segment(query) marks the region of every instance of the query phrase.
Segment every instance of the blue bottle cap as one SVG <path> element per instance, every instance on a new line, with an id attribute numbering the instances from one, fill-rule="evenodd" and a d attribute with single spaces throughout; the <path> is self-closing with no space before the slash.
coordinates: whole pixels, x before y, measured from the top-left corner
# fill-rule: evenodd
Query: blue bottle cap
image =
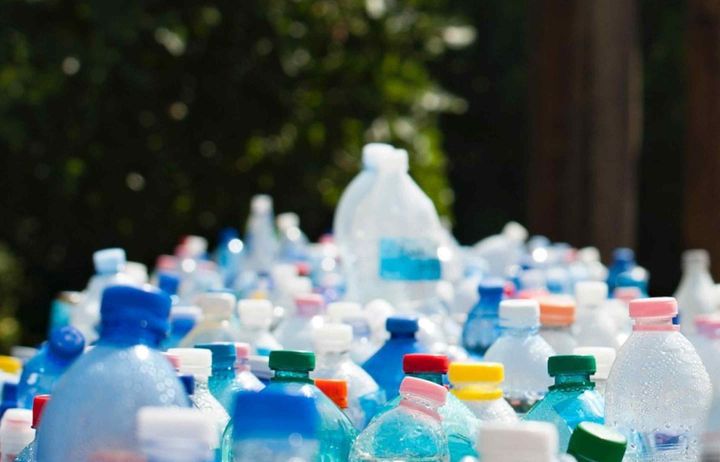
<path id="1" fill-rule="evenodd" d="M 480 297 L 488 296 L 493 297 L 502 296 L 504 291 L 504 281 L 499 278 L 488 278 L 484 279 L 479 283 L 478 290 Z"/>
<path id="2" fill-rule="evenodd" d="M 320 418 L 317 408 L 316 399 L 306 391 L 305 387 L 283 387 L 278 389 L 268 388 L 260 392 L 239 392 L 235 397 L 233 421 L 233 437 L 234 441 L 246 439 L 280 438 L 286 439 L 291 435 L 299 435 L 305 438 L 316 438 Z"/>
<path id="3" fill-rule="evenodd" d="M 220 230 L 218 234 L 218 242 L 221 244 L 229 242 L 230 240 L 239 238 L 239 233 L 237 229 L 230 227 L 225 227 Z"/>
<path id="4" fill-rule="evenodd" d="M 635 255 L 633 250 L 629 248 L 622 247 L 616 248 L 613 252 L 613 258 L 614 262 L 624 262 L 626 263 L 635 261 Z"/>
<path id="5" fill-rule="evenodd" d="M 190 396 L 194 395 L 195 385 L 194 375 L 185 374 L 187 375 L 180 375 L 179 378 L 187 395 Z"/>
<path id="6" fill-rule="evenodd" d="M 236 358 L 236 348 L 234 343 L 226 342 L 220 342 L 216 343 L 208 343 L 196 344 L 194 348 L 207 349 L 212 352 L 212 366 L 215 368 L 222 367 L 228 364 L 234 365 Z"/>
<path id="7" fill-rule="evenodd" d="M 386 330 L 391 333 L 408 334 L 416 333 L 419 329 L 418 324 L 418 319 L 413 316 L 392 316 L 387 319 L 386 324 Z"/>
<path id="8" fill-rule="evenodd" d="M 18 384 L 13 382 L 4 382 L 2 389 L 2 403 L 17 403 L 18 389 Z"/>
<path id="9" fill-rule="evenodd" d="M 165 292 L 170 295 L 176 295 L 180 284 L 180 278 L 172 273 L 163 272 L 159 274 L 158 279 L 158 287 Z"/>
<path id="10" fill-rule="evenodd" d="M 96 251 L 93 255 L 93 259 L 96 273 L 101 274 L 116 273 L 122 270 L 122 269 L 126 263 L 126 254 L 124 250 L 120 248 L 109 248 Z"/>
<path id="11" fill-rule="evenodd" d="M 79 330 L 72 326 L 64 326 L 66 327 L 56 328 L 51 332 L 49 340 L 47 344 L 48 350 L 52 355 L 67 361 L 73 360 L 83 353 L 85 345 L 85 340 L 83 335 Z"/>
<path id="12" fill-rule="evenodd" d="M 141 287 L 117 285 L 109 287 L 102 293 L 101 308 L 101 322 L 103 328 L 120 324 L 125 325 L 132 324 L 155 332 L 160 335 L 164 335 L 169 329 L 168 317 L 170 312 L 171 297 L 159 289 L 149 285 L 145 285 Z"/>

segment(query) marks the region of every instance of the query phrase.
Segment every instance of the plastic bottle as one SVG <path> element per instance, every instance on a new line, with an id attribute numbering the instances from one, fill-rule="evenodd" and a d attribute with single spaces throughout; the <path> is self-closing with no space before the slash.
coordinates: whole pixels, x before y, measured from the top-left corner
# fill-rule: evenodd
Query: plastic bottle
<path id="1" fill-rule="evenodd" d="M 4 384 L 8 382 L 12 383 L 17 386 L 19 380 L 23 365 L 21 361 L 18 358 L 10 356 L 0 355 L 0 387 L 3 387 Z"/>
<path id="2" fill-rule="evenodd" d="M 508 222 L 503 228 L 502 232 L 496 235 L 490 236 L 480 241 L 473 246 L 473 253 L 487 263 L 489 275 L 493 277 L 502 278 L 506 277 L 508 270 L 519 261 L 523 251 L 523 245 L 528 236 L 527 230 L 521 225 L 515 222 Z"/>
<path id="3" fill-rule="evenodd" d="M 296 262 L 306 261 L 308 258 L 308 238 L 302 231 L 299 226 L 300 222 L 299 216 L 294 213 L 282 213 L 277 216 L 277 226 L 280 238 L 279 245 L 278 257 L 281 261 Z"/>
<path id="4" fill-rule="evenodd" d="M 235 297 L 231 294 L 223 292 L 210 292 L 202 294 L 197 297 L 196 302 L 202 313 L 202 317 L 184 339 L 181 343 L 181 347 L 188 348 L 200 343 L 225 342 L 233 342 L 237 341 L 239 337 L 239 333 L 232 322 L 233 313 L 235 308 Z"/>
<path id="5" fill-rule="evenodd" d="M 251 355 L 248 359 L 248 363 L 250 367 L 251 372 L 258 378 L 263 385 L 269 384 L 274 374 L 269 367 L 269 357 L 265 356 Z"/>
<path id="6" fill-rule="evenodd" d="M 324 379 L 316 378 L 314 381 L 315 385 L 339 408 L 350 418 L 348 414 L 349 405 L 348 394 L 348 384 L 347 380 L 341 379 Z"/>
<path id="7" fill-rule="evenodd" d="M 84 297 L 83 292 L 69 291 L 61 291 L 54 299 L 51 305 L 50 312 L 50 316 L 48 330 L 48 334 L 54 329 L 70 325 L 71 321 L 71 312 L 77 309 Z"/>
<path id="8" fill-rule="evenodd" d="M 500 335 L 499 318 L 498 312 L 500 303 L 503 297 L 504 289 L 504 282 L 500 279 L 486 279 L 481 282 L 478 288 L 480 298 L 477 304 L 473 306 L 467 317 L 462 334 L 462 344 L 468 353 L 481 358 L 487 350 L 497 339 Z"/>
<path id="9" fill-rule="evenodd" d="M 273 202 L 271 197 L 267 195 L 256 195 L 251 199 L 250 214 L 247 224 L 245 238 L 245 243 L 247 251 L 247 258 L 246 263 L 249 270 L 269 274 L 276 256 L 278 244 L 274 226 L 273 207 Z"/>
<path id="10" fill-rule="evenodd" d="M 576 309 L 576 321 L 573 327 L 574 334 L 579 346 L 595 346 L 619 348 L 618 328 L 609 312 L 604 308 L 607 300 L 608 288 L 607 284 L 595 281 L 578 282 L 575 287 Z"/>
<path id="11" fill-rule="evenodd" d="M 351 359 L 357 364 L 362 364 L 377 351 L 378 347 L 373 341 L 371 329 L 360 304 L 353 302 L 334 302 L 327 305 L 327 317 L 330 322 L 337 323 L 342 323 L 351 326 L 353 334 L 353 340 L 351 344 L 350 353 Z"/>
<path id="12" fill-rule="evenodd" d="M 145 406 L 188 406 L 189 402 L 180 382 L 168 361 L 156 349 L 167 331 L 170 299 L 167 294 L 149 286 L 142 287 L 116 286 L 104 290 L 101 307 L 101 337 L 95 346 L 74 363 L 55 387 L 51 400 L 44 410 L 42 428 L 38 435 L 38 457 L 43 462 L 64 462 L 136 449 L 135 416 L 139 408 Z"/>
<path id="13" fill-rule="evenodd" d="M 404 377 L 402 367 L 404 355 L 412 353 L 425 353 L 426 351 L 415 338 L 418 330 L 418 323 L 417 318 L 404 316 L 390 316 L 386 322 L 386 330 L 390 333 L 390 337 L 381 348 L 361 366 L 365 369 L 385 393 L 387 400 L 393 400 L 397 395 L 399 386 Z"/>
<path id="14" fill-rule="evenodd" d="M 235 344 L 236 357 L 235 370 L 235 378 L 234 391 L 259 391 L 265 386 L 256 375 L 251 372 L 250 361 L 250 345 L 239 342 Z"/>
<path id="15" fill-rule="evenodd" d="M 482 462 L 569 462 L 568 458 L 558 457 L 558 436 L 554 425 L 543 422 L 519 422 L 513 423 L 499 422 L 482 423 L 478 443 L 478 447 Z"/>
<path id="16" fill-rule="evenodd" d="M 173 304 L 176 304 L 178 300 L 177 295 L 179 289 L 180 283 L 180 278 L 176 275 L 172 273 L 166 272 L 160 272 L 157 277 L 157 285 L 159 289 L 165 292 L 170 296 L 173 301 Z"/>
<path id="17" fill-rule="evenodd" d="M 626 448 L 627 442 L 625 437 L 619 433 L 605 426 L 591 422 L 581 422 L 574 431 L 570 439 L 567 452 L 575 458 L 577 462 L 622 462 Z"/>
<path id="18" fill-rule="evenodd" d="M 447 391 L 443 386 L 412 377 L 407 377 L 402 381 L 399 392 L 402 398 L 397 406 L 373 420 L 359 436 L 353 445 L 349 462 L 410 460 L 428 462 L 446 462 L 449 458 L 448 441 L 441 424 L 442 419 L 437 409 L 445 403 Z"/>
<path id="19" fill-rule="evenodd" d="M 51 394 L 56 383 L 63 374 L 84 351 L 84 339 L 79 330 L 71 326 L 67 326 L 53 331 L 48 341 L 38 354 L 25 364 L 18 386 L 18 403 L 21 408 L 32 409 L 34 396 L 45 394 Z"/>
<path id="20" fill-rule="evenodd" d="M 170 331 L 167 338 L 163 341 L 162 346 L 163 349 L 177 348 L 196 325 L 202 314 L 201 310 L 197 306 L 187 305 L 175 305 L 171 307 L 170 320 Z"/>
<path id="21" fill-rule="evenodd" d="M 18 384 L 15 382 L 7 381 L 3 383 L 0 405 L 0 419 L 4 415 L 7 410 L 19 407 L 18 402 Z"/>
<path id="22" fill-rule="evenodd" d="M 650 460 L 693 460 L 699 456 L 698 440 L 710 404 L 712 392 L 711 382 L 699 357 L 691 344 L 672 323 L 672 319 L 677 313 L 677 302 L 672 297 L 642 299 L 631 302 L 629 310 L 634 322 L 633 332 L 618 354 L 608 380 L 606 392 L 606 423 L 619 431 L 628 439 L 628 445 L 625 460 L 635 462 Z"/>
<path id="23" fill-rule="evenodd" d="M 572 334 L 571 328 L 575 320 L 575 306 L 572 299 L 564 297 L 543 297 L 538 300 L 540 308 L 540 321 L 541 323 L 540 334 L 550 346 L 554 349 L 557 354 L 572 354 L 573 349 L 577 346 L 577 342 Z"/>
<path id="24" fill-rule="evenodd" d="M 451 392 L 453 396 L 463 402 L 480 422 L 518 422 L 518 417 L 514 410 L 504 398 L 501 386 L 504 379 L 504 368 L 502 364 L 486 362 L 478 363 L 468 363 L 452 362 L 449 368 L 448 377 L 452 386 Z"/>
<path id="25" fill-rule="evenodd" d="M 31 428 L 36 431 L 40 423 L 45 405 L 49 402 L 49 395 L 38 395 L 33 399 L 32 416 L 32 421 Z M 36 441 L 37 434 L 35 434 L 34 440 L 22 450 L 15 460 L 15 462 L 37 462 L 37 439 Z"/>
<path id="26" fill-rule="evenodd" d="M 535 402 L 543 397 L 548 387 L 552 384 L 551 380 L 547 375 L 547 361 L 550 356 L 554 356 L 555 352 L 539 334 L 539 306 L 536 300 L 503 300 L 500 305 L 500 325 L 502 329 L 501 337 L 490 347 L 485 356 L 485 361 L 502 363 L 505 368 L 505 378 L 504 395 L 516 412 L 523 415 Z"/>
<path id="27" fill-rule="evenodd" d="M 98 338 L 96 327 L 99 320 L 101 295 L 106 288 L 113 285 L 136 285 L 135 281 L 123 271 L 126 263 L 125 250 L 118 248 L 109 248 L 97 251 L 93 255 L 93 259 L 96 273 L 90 280 L 84 292 L 84 299 L 78 307 L 70 312 L 71 324 L 80 330 L 85 338 L 89 345 Z"/>
<path id="28" fill-rule="evenodd" d="M 234 457 L 232 462 L 309 462 L 335 460 L 331 455 L 320 452 L 320 442 L 322 425 L 316 397 L 303 393 L 301 389 L 285 389 L 268 390 L 259 394 L 241 393 L 237 396 L 233 418 Z"/>
<path id="29" fill-rule="evenodd" d="M 14 462 L 25 447 L 32 443 L 35 437 L 35 429 L 32 427 L 33 415 L 31 410 L 15 408 L 17 409 L 10 409 L 5 413 L 0 421 L 0 461 L 5 462 Z"/>
<path id="30" fill-rule="evenodd" d="M 323 325 L 325 321 L 323 316 L 324 312 L 324 299 L 318 294 L 308 293 L 295 297 L 295 309 L 293 313 L 288 313 L 284 320 L 280 324 L 275 332 L 277 340 L 282 344 L 284 348 L 298 350 L 312 350 L 312 330 Z"/>
<path id="31" fill-rule="evenodd" d="M 544 421 L 554 424 L 558 430 L 560 449 L 565 452 L 572 432 L 580 422 L 587 421 L 604 424 L 604 401 L 600 394 L 594 390 L 594 383 L 590 381 L 590 375 L 596 372 L 595 358 L 590 356 L 562 355 L 549 358 L 547 368 L 549 375 L 555 379 L 555 383 L 550 387 L 549 392 L 543 399 L 535 404 L 525 416 L 525 420 L 536 421 Z"/>
<path id="32" fill-rule="evenodd" d="M 595 384 L 595 389 L 601 396 L 605 397 L 606 384 L 611 370 L 616 357 L 616 352 L 613 348 L 605 347 L 576 347 L 571 354 L 575 355 L 587 355 L 595 357 L 596 367 L 596 371 L 590 378 Z"/>
<path id="33" fill-rule="evenodd" d="M 327 324 L 313 329 L 313 344 L 316 355 L 316 366 L 313 374 L 313 378 L 338 379 L 346 380 L 349 391 L 349 405 L 347 413 L 354 426 L 359 430 L 363 429 L 385 401 L 385 393 L 379 389 L 378 385 L 368 373 L 350 359 L 349 353 L 352 341 L 352 328 L 344 324 Z"/>
<path id="34" fill-rule="evenodd" d="M 616 248 L 613 252 L 613 260 L 608 270 L 607 285 L 611 294 L 613 292 L 616 286 L 616 279 L 619 274 L 632 270 L 636 266 L 634 250 L 628 248 Z"/>
<path id="35" fill-rule="evenodd" d="M 214 259 L 217 264 L 223 280 L 225 287 L 232 287 L 239 273 L 244 255 L 243 250 L 245 249 L 245 245 L 239 237 L 239 233 L 235 228 L 227 227 L 220 230 L 217 245 L 214 252 Z"/>
<path id="36" fill-rule="evenodd" d="M 211 344 L 199 344 L 194 347 L 197 348 L 210 350 L 212 354 L 212 369 L 208 384 L 211 393 L 223 407 L 229 415 L 233 408 L 232 404 L 234 395 L 237 390 L 235 381 L 236 377 L 235 369 L 236 357 L 236 348 L 234 343 L 213 343 Z"/>
<path id="37" fill-rule="evenodd" d="M 254 354 L 269 355 L 270 351 L 282 349 L 282 346 L 271 332 L 270 328 L 273 322 L 273 304 L 269 300 L 257 299 L 243 299 L 238 302 L 238 309 L 241 326 L 238 339 L 242 342 L 248 343 L 251 347 Z"/>
<path id="38" fill-rule="evenodd" d="M 713 280 L 709 272 L 710 260 L 708 251 L 700 249 L 688 250 L 683 253 L 683 274 L 675 296 L 678 302 L 680 323 L 682 332 L 686 334 L 691 334 L 695 332 L 694 321 L 695 316 L 717 312 L 717 305 Z"/>
<path id="39" fill-rule="evenodd" d="M 215 462 L 213 448 L 218 446 L 217 435 L 213 421 L 201 412 L 195 409 L 160 407 L 145 407 L 140 409 L 137 415 L 137 436 L 142 454 L 147 457 L 147 462 Z"/>
<path id="40" fill-rule="evenodd" d="M 215 426 L 218 436 L 217 440 L 219 441 L 229 421 L 229 415 L 223 406 L 211 392 L 209 385 L 209 380 L 212 374 L 212 353 L 209 349 L 193 348 L 178 348 L 169 350 L 169 352 L 180 357 L 180 375 L 188 374 L 193 376 L 194 380 L 194 390 L 193 394 L 190 398 L 195 408 L 201 411 L 211 419 Z"/>

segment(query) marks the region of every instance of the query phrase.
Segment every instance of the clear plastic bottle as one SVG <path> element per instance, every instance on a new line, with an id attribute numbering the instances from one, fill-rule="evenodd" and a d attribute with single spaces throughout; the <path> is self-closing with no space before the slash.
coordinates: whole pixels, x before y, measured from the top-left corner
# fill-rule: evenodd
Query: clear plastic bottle
<path id="1" fill-rule="evenodd" d="M 83 460 L 104 454 L 135 450 L 137 446 L 135 427 L 135 416 L 139 408 L 145 406 L 188 406 L 189 402 L 182 386 L 167 359 L 156 350 L 168 329 L 168 318 L 171 302 L 169 296 L 160 290 L 147 286 L 140 288 L 125 286 L 115 286 L 104 290 L 101 307 L 101 337 L 95 346 L 75 362 L 56 386 L 51 400 L 44 410 L 42 428 L 38 433 L 38 458 L 43 462 L 63 462 Z"/>
<path id="2" fill-rule="evenodd" d="M 295 309 L 293 313 L 288 313 L 275 331 L 276 338 L 282 344 L 284 348 L 299 350 L 312 350 L 312 330 L 323 325 L 325 321 L 323 316 L 324 312 L 324 298 L 318 294 L 308 293 L 295 297 Z"/>
<path id="3" fill-rule="evenodd" d="M 35 430 L 32 426 L 33 416 L 31 411 L 27 409 L 17 409 L 9 409 L 0 420 L 0 461 L 5 462 L 14 462 L 23 449 L 32 443 L 35 437 Z"/>
<path id="4" fill-rule="evenodd" d="M 497 339 L 500 335 L 499 318 L 498 312 L 500 303 L 503 297 L 504 289 L 504 282 L 500 279 L 484 279 L 477 288 L 480 298 L 478 302 L 469 313 L 463 328 L 462 337 L 462 345 L 468 353 L 481 358 L 487 350 Z"/>
<path id="5" fill-rule="evenodd" d="M 569 462 L 575 459 L 562 456 L 558 456 L 558 438 L 556 429 L 553 425 L 545 422 L 528 422 L 524 421 L 515 423 L 499 422 L 487 422 L 482 424 L 478 444 L 478 449 L 481 455 L 482 462 Z"/>
<path id="6" fill-rule="evenodd" d="M 380 347 L 373 342 L 371 329 L 361 305 L 354 302 L 334 302 L 327 305 L 327 317 L 330 322 L 337 323 L 342 323 L 351 326 L 353 334 L 353 339 L 350 350 L 350 355 L 353 361 L 357 364 L 362 364 L 374 354 Z"/>
<path id="7" fill-rule="evenodd" d="M 500 305 L 500 325 L 502 329 L 501 337 L 490 347 L 485 356 L 485 361 L 502 363 L 505 368 L 505 379 L 504 394 L 506 399 L 517 413 L 523 415 L 538 400 L 544 396 L 547 388 L 553 383 L 547 373 L 547 362 L 548 358 L 555 355 L 554 349 L 539 335 L 539 306 L 536 300 L 526 300 L 503 300 Z"/>
<path id="8" fill-rule="evenodd" d="M 37 462 L 37 429 L 40 423 L 45 405 L 49 402 L 49 395 L 38 395 L 33 399 L 32 416 L 32 423 L 31 428 L 36 431 L 34 440 L 22 450 L 15 460 L 15 462 Z"/>
<path id="9" fill-rule="evenodd" d="M 352 341 L 352 328 L 344 324 L 326 324 L 313 330 L 313 343 L 316 356 L 316 366 L 313 374 L 313 378 L 340 379 L 347 381 L 349 392 L 349 405 L 346 413 L 355 426 L 359 430 L 363 429 L 384 403 L 385 399 L 384 392 L 379 389 L 378 385 L 367 372 L 351 360 L 349 353 Z"/>
<path id="10" fill-rule="evenodd" d="M 209 389 L 211 393 L 229 414 L 233 410 L 232 407 L 233 398 L 236 391 L 236 375 L 235 371 L 236 357 L 236 348 L 234 343 L 212 343 L 210 344 L 199 344 L 194 347 L 197 348 L 210 350 L 212 357 L 212 368 L 211 375 L 209 379 Z"/>
<path id="11" fill-rule="evenodd" d="M 232 287 L 239 273 L 245 253 L 245 245 L 239 236 L 238 229 L 227 227 L 220 230 L 218 238 L 218 243 L 213 256 L 214 260 L 217 264 L 220 273 L 225 287 Z"/>
<path id="12" fill-rule="evenodd" d="M 504 379 L 504 368 L 502 364 L 489 362 L 471 363 L 452 362 L 449 368 L 448 377 L 452 386 L 452 395 L 464 403 L 480 422 L 518 422 L 518 416 L 503 396 L 501 385 Z"/>
<path id="13" fill-rule="evenodd" d="M 622 462 L 626 448 L 627 442 L 625 437 L 619 433 L 605 426 L 591 422 L 581 422 L 573 432 L 568 445 L 568 454 L 574 457 L 577 462 L 594 462 L 598 461 L 607 462 Z"/>
<path id="14" fill-rule="evenodd" d="M 573 349 L 578 345 L 572 333 L 572 326 L 575 320 L 575 306 L 573 300 L 568 297 L 549 296 L 551 297 L 543 297 L 538 300 L 540 308 L 540 321 L 541 323 L 540 334 L 550 346 L 554 349 L 557 354 L 572 354 Z"/>
<path id="15" fill-rule="evenodd" d="M 33 405 L 33 400 L 36 395 L 51 394 L 57 382 L 64 373 L 83 352 L 85 344 L 84 339 L 79 330 L 71 326 L 67 326 L 54 330 L 51 334 L 49 339 L 37 355 L 32 358 L 24 367 L 18 386 L 18 405 L 23 408 L 30 409 Z"/>
<path id="16" fill-rule="evenodd" d="M 251 349 L 249 345 L 245 343 L 239 342 L 235 344 L 236 355 L 235 372 L 235 378 L 234 391 L 258 391 L 264 388 L 264 385 L 256 375 L 251 372 L 250 363 L 250 355 Z"/>
<path id="17" fill-rule="evenodd" d="M 580 422 L 587 421 L 604 424 L 604 402 L 602 396 L 594 390 L 595 385 L 590 379 L 590 375 L 596 372 L 595 360 L 594 356 L 562 355 L 549 358 L 547 368 L 549 376 L 554 377 L 555 381 L 543 399 L 535 404 L 525 416 L 524 420 L 535 421 L 544 421 L 554 424 L 558 430 L 560 449 L 565 452 L 572 432 Z"/>
<path id="18" fill-rule="evenodd" d="M 210 292 L 199 295 L 196 300 L 197 306 L 201 309 L 202 317 L 182 341 L 180 345 L 184 348 L 189 348 L 200 343 L 225 342 L 234 342 L 239 340 L 239 333 L 232 320 L 235 307 L 235 298 L 232 294 L 224 292 Z"/>
<path id="19" fill-rule="evenodd" d="M 608 285 L 602 282 L 592 281 L 578 282 L 575 287 L 576 309 L 576 320 L 573 328 L 574 334 L 579 346 L 592 346 L 611 347 L 617 349 L 621 346 L 619 340 L 619 330 L 610 313 L 605 307 L 608 293 Z"/>
<path id="20" fill-rule="evenodd" d="M 245 243 L 247 251 L 247 256 L 246 265 L 249 270 L 256 272 L 269 274 L 272 268 L 276 256 L 278 245 L 274 224 L 273 206 L 273 202 L 271 197 L 267 195 L 256 195 L 251 199 L 250 214 L 247 224 L 245 238 Z"/>
<path id="21" fill-rule="evenodd" d="M 215 462 L 213 448 L 218 446 L 217 435 L 213 422 L 201 412 L 195 409 L 160 407 L 144 407 L 139 410 L 137 416 L 137 436 L 141 453 L 146 457 L 147 462 Z"/>
<path id="22" fill-rule="evenodd" d="M 594 356 L 596 363 L 596 371 L 590 378 L 595 384 L 595 389 L 600 395 L 604 397 L 608 378 L 616 357 L 616 353 L 615 349 L 607 347 L 576 347 L 571 354 L 575 355 L 585 355 Z"/>
<path id="23" fill-rule="evenodd" d="M 307 236 L 303 233 L 299 226 L 300 222 L 299 216 L 294 213 L 283 213 L 278 215 L 276 220 L 280 238 L 279 243 L 278 257 L 280 261 L 293 262 L 302 262 L 307 261 L 309 254 L 309 244 Z"/>
<path id="24" fill-rule="evenodd" d="M 718 312 L 713 279 L 709 271 L 710 259 L 707 250 L 696 249 L 683 252 L 683 273 L 679 286 L 674 295 L 678 302 L 680 325 L 683 333 L 688 334 L 694 333 L 694 316 Z"/>
<path id="25" fill-rule="evenodd" d="M 269 355 L 270 351 L 282 349 L 282 346 L 270 330 L 274 316 L 273 312 L 274 308 L 271 301 L 262 299 L 243 299 L 238 302 L 238 311 L 241 325 L 239 335 L 239 341 L 247 343 L 251 346 L 254 354 Z"/>
<path id="26" fill-rule="evenodd" d="M 447 438 L 441 424 L 442 419 L 437 409 L 444 404 L 447 396 L 447 390 L 443 386 L 412 377 L 406 377 L 401 384 L 399 392 L 402 398 L 397 406 L 373 420 L 370 424 L 358 437 L 353 445 L 349 462 L 389 461 L 407 460 L 427 462 L 446 462 L 450 460 Z"/>
<path id="27" fill-rule="evenodd" d="M 698 441 L 710 404 L 712 392 L 711 382 L 700 359 L 692 345 L 677 329 L 672 320 L 677 313 L 677 302 L 672 297 L 633 300 L 630 304 L 630 315 L 635 323 L 631 335 L 618 353 L 607 383 L 606 396 L 606 422 L 627 437 L 628 445 L 625 460 L 629 462 L 695 460 L 699 455 Z"/>
<path id="28" fill-rule="evenodd" d="M 503 228 L 501 233 L 490 236 L 480 241 L 473 246 L 473 253 L 487 263 L 489 275 L 493 277 L 502 278 L 506 277 L 509 269 L 519 261 L 523 253 L 523 245 L 528 236 L 528 232 L 523 226 L 516 222 L 508 222 Z"/>
<path id="29" fill-rule="evenodd" d="M 287 388 L 280 389 L 272 389 L 259 394 L 241 393 L 237 395 L 233 420 L 234 457 L 231 462 L 312 462 L 330 460 L 338 460 L 320 452 L 320 442 L 322 427 L 317 400 L 314 396 L 303 393 L 301 388 Z"/>

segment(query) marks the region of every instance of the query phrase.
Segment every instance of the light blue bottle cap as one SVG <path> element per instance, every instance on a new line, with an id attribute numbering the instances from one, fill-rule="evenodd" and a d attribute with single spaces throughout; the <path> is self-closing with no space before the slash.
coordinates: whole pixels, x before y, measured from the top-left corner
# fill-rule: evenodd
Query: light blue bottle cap
<path id="1" fill-rule="evenodd" d="M 109 248 L 96 251 L 93 255 L 93 259 L 96 273 L 101 274 L 108 274 L 120 272 L 126 264 L 126 252 L 121 248 Z"/>
<path id="2" fill-rule="evenodd" d="M 313 396 L 303 393 L 304 387 L 283 387 L 281 388 L 267 388 L 260 392 L 240 392 L 236 395 L 233 419 L 233 437 L 235 441 L 247 439 L 279 438 L 286 439 L 292 435 L 299 435 L 305 438 L 316 438 L 320 418 L 317 408 L 316 400 Z"/>

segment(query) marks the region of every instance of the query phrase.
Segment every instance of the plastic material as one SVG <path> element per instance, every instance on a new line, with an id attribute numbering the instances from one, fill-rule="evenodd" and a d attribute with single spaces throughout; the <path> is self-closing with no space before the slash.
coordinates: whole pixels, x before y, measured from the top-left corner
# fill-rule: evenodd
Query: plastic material
<path id="1" fill-rule="evenodd" d="M 325 324 L 324 313 L 324 300 L 321 295 L 312 293 L 296 295 L 294 300 L 295 310 L 288 313 L 278 327 L 275 332 L 276 337 L 283 347 L 295 350 L 308 350 L 312 349 L 312 330 Z"/>
<path id="2" fill-rule="evenodd" d="M 627 443 L 625 437 L 615 431 L 597 423 L 589 422 L 581 422 L 574 431 L 570 439 L 567 453 L 574 456 L 577 462 L 622 462 Z"/>
<path id="3" fill-rule="evenodd" d="M 3 416 L 0 422 L 0 460 L 4 461 L 14 461 L 24 448 L 31 444 L 35 437 L 35 431 L 32 427 L 32 411 L 25 409 L 9 409 Z"/>
<path id="4" fill-rule="evenodd" d="M 682 331 L 687 334 L 694 333 L 693 321 L 696 316 L 715 312 L 718 308 L 714 288 L 714 282 L 709 270 L 710 264 L 709 254 L 706 250 L 698 249 L 684 251 L 682 265 L 683 271 L 680 283 L 674 295 L 678 302 L 680 310 L 679 318 Z"/>
<path id="5" fill-rule="evenodd" d="M 501 386 L 504 379 L 504 368 L 502 364 L 486 362 L 480 363 L 463 363 L 453 362 L 450 367 L 448 377 L 453 387 L 452 394 L 466 405 L 480 422 L 516 422 L 518 418 L 511 406 L 503 397 Z"/>
<path id="6" fill-rule="evenodd" d="M 198 410 L 194 409 L 159 407 L 144 407 L 139 410 L 137 417 L 137 435 L 142 453 L 152 462 L 203 462 L 213 460 L 213 448 L 218 447 L 217 434 L 212 420 Z"/>
<path id="7" fill-rule="evenodd" d="M 243 299 L 238 302 L 238 309 L 241 326 L 238 339 L 251 345 L 255 354 L 269 355 L 270 351 L 282 349 L 281 345 L 270 330 L 274 317 L 274 309 L 273 304 L 269 300 L 257 299 Z"/>
<path id="8" fill-rule="evenodd" d="M 341 409 L 346 410 L 348 407 L 348 381 L 341 379 L 315 379 L 315 385 Z"/>
<path id="9" fill-rule="evenodd" d="M 578 345 L 572 333 L 571 328 L 575 320 L 575 306 L 573 301 L 568 297 L 552 296 L 554 297 L 543 297 L 539 299 L 540 311 L 540 319 L 541 325 L 540 334 L 553 349 L 559 354 L 572 354 L 572 350 Z"/>
<path id="10" fill-rule="evenodd" d="M 500 335 L 499 318 L 499 306 L 504 294 L 504 282 L 500 279 L 489 279 L 481 282 L 478 288 L 480 299 L 470 311 L 463 328 L 462 337 L 462 346 L 472 355 L 482 357 L 488 349 Z"/>
<path id="11" fill-rule="evenodd" d="M 490 422 L 482 425 L 478 442 L 478 446 L 483 462 L 556 462 L 558 450 L 558 436 L 554 426 L 544 422 L 519 422 L 515 423 L 499 422 Z"/>

